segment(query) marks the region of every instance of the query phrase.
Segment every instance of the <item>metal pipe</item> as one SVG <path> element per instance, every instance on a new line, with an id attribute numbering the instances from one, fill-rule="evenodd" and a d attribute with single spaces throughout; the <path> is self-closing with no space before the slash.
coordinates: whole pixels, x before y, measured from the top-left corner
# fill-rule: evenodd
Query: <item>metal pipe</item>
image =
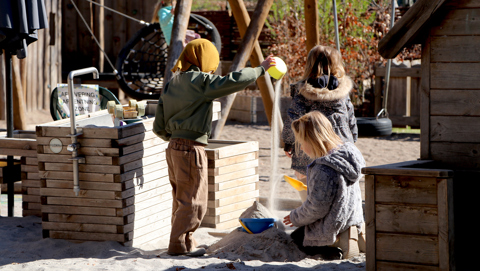
<path id="1" fill-rule="evenodd" d="M 388 93 L 390 77 L 390 74 L 392 59 L 388 59 L 387 62 L 386 70 L 385 83 L 384 103 L 384 105 L 383 107 L 385 116 L 388 118 L 387 104 L 388 100 Z M 390 27 L 390 32 L 394 25 L 395 15 L 395 0 L 392 0 L 392 5 Z"/>
<path id="2" fill-rule="evenodd" d="M 78 196 L 80 191 L 79 184 L 79 175 L 78 166 L 79 162 L 78 151 L 80 145 L 78 144 L 77 137 L 82 134 L 77 134 L 75 119 L 75 110 L 76 98 L 74 94 L 74 77 L 77 76 L 86 74 L 93 73 L 94 80 L 99 78 L 99 72 L 95 67 L 91 67 L 87 68 L 71 71 L 68 76 L 68 86 L 69 100 L 70 114 L 71 134 L 68 136 L 71 136 L 72 144 L 68 146 L 68 150 L 72 152 L 73 171 L 74 191 L 76 196 Z"/>
<path id="3" fill-rule="evenodd" d="M 333 10 L 334 18 L 335 36 L 335 40 L 337 48 L 338 51 L 341 52 L 340 47 L 339 35 L 338 26 L 338 20 L 337 13 L 336 0 L 333 0 Z"/>

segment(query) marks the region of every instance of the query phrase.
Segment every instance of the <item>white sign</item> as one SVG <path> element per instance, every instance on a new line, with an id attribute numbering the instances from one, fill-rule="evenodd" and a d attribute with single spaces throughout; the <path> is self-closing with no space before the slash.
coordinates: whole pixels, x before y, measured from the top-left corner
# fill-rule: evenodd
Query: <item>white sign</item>
<path id="1" fill-rule="evenodd" d="M 98 85 L 74 85 L 74 93 L 76 102 L 74 105 L 75 115 L 82 115 L 98 111 L 100 110 L 100 101 L 99 90 Z M 68 84 L 58 84 L 57 87 L 58 98 L 58 102 L 59 110 L 63 118 L 68 118 L 70 115 L 70 109 L 69 105 L 70 101 L 68 93 Z"/>
<path id="2" fill-rule="evenodd" d="M 62 151 L 63 145 L 60 139 L 56 138 L 54 138 L 49 142 L 50 150 L 54 153 L 60 153 Z"/>

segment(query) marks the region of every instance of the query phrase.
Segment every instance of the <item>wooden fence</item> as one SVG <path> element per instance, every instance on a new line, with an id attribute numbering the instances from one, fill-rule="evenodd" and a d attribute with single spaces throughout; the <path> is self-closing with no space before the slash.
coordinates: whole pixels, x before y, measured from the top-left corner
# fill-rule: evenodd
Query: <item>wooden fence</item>
<path id="1" fill-rule="evenodd" d="M 61 43 L 62 0 L 44 0 L 47 13 L 49 25 L 48 29 L 37 30 L 38 40 L 28 46 L 27 58 L 19 61 L 16 56 L 12 56 L 13 68 L 13 75 L 14 87 L 19 88 L 24 99 L 24 106 L 27 112 L 39 109 L 48 109 L 50 93 L 57 83 L 61 83 L 61 71 L 62 61 L 60 53 L 62 48 Z M 5 119 L 6 111 L 5 98 L 5 77 L 4 56 L 0 55 L 0 119 Z M 15 78 L 19 79 L 15 83 Z"/>
<path id="2" fill-rule="evenodd" d="M 401 127 L 410 126 L 414 128 L 420 128 L 420 65 L 410 68 L 392 67 L 390 73 L 390 78 L 388 94 L 387 111 L 394 127 Z M 375 70 L 375 115 L 383 108 L 384 90 L 386 70 L 385 67 L 377 67 Z"/>

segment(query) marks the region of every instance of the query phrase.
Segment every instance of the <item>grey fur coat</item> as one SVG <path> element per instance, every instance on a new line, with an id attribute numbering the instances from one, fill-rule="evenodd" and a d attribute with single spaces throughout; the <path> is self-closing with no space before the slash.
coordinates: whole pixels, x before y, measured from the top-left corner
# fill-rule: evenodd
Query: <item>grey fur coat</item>
<path id="1" fill-rule="evenodd" d="M 305 236 L 303 246 L 321 246 L 332 245 L 335 241 L 338 234 L 346 230 L 351 226 L 359 226 L 364 222 L 363 215 L 361 193 L 359 182 L 362 176 L 360 168 L 365 167 L 365 160 L 360 152 L 353 143 L 347 142 L 331 153 L 325 156 L 316 159 L 308 166 L 307 173 L 307 200 L 299 207 L 291 211 L 290 218 L 293 225 L 298 227 L 305 226 Z"/>
<path id="2" fill-rule="evenodd" d="M 304 81 L 301 81 L 291 85 L 291 90 L 292 100 L 288 112 L 288 118 L 285 119 L 282 137 L 285 144 L 285 151 L 292 151 L 292 169 L 306 176 L 306 167 L 312 160 L 299 149 L 297 154 L 294 150 L 294 144 L 295 140 L 291 125 L 293 121 L 312 111 L 318 111 L 324 114 L 330 121 L 336 134 L 345 142 L 349 142 L 356 143 L 358 135 L 358 130 L 353 106 L 350 100 L 349 95 L 353 88 L 353 81 L 347 76 L 338 79 L 339 83 L 338 87 L 332 90 L 325 88 L 316 88 Z"/>

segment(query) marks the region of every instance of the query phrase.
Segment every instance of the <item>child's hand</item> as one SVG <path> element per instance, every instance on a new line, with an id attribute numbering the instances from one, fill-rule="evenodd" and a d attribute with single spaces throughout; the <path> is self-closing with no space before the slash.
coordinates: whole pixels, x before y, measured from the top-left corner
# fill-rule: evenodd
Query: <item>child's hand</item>
<path id="1" fill-rule="evenodd" d="M 284 221 L 283 222 L 286 226 L 290 225 L 290 227 L 293 227 L 294 226 L 290 219 L 290 215 L 286 215 L 288 216 L 284 217 Z"/>
<path id="2" fill-rule="evenodd" d="M 276 66 L 276 61 L 273 57 L 273 55 L 269 55 L 260 65 L 264 67 L 264 68 L 266 72 L 270 67 Z"/>

